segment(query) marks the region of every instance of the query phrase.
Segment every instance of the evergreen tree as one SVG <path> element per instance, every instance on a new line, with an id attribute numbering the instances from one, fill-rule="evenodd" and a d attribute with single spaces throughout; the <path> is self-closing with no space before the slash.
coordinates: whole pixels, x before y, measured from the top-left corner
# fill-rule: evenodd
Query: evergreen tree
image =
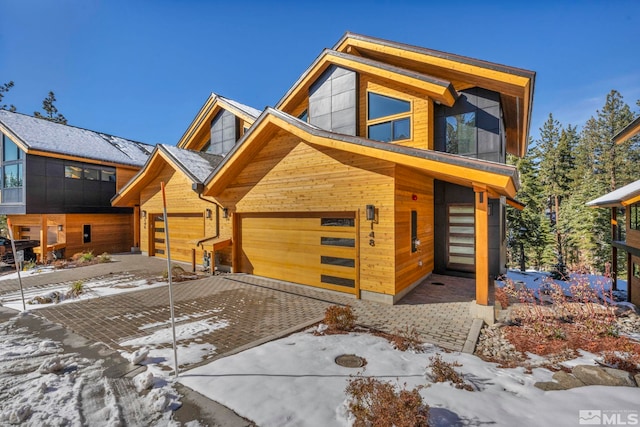
<path id="1" fill-rule="evenodd" d="M 39 112 L 34 112 L 34 117 L 43 119 L 57 123 L 67 124 L 67 120 L 58 110 L 54 104 L 56 100 L 54 92 L 50 91 L 47 97 L 43 100 L 43 104 L 42 108 L 45 113 L 44 115 Z"/>
<path id="2" fill-rule="evenodd" d="M 0 84 L 0 103 L 1 103 L 5 93 L 6 93 L 14 86 L 14 82 L 12 81 L 7 82 L 9 83 Z M 7 109 L 12 112 L 16 112 L 16 107 L 13 105 L 0 104 L 0 109 L 7 110 Z"/>

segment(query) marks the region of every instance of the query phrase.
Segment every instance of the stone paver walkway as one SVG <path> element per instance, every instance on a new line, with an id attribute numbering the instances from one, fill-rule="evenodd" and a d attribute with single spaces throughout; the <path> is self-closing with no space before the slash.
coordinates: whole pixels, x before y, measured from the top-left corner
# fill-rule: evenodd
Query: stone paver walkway
<path id="1" fill-rule="evenodd" d="M 227 326 L 198 337 L 201 341 L 215 345 L 217 355 L 222 355 L 282 336 L 321 320 L 327 307 L 335 304 L 352 306 L 361 325 L 392 333 L 410 327 L 415 328 L 424 340 L 452 350 L 461 351 L 472 323 L 469 306 L 473 296 L 473 281 L 469 280 L 433 275 L 394 306 L 359 300 L 350 295 L 243 274 L 217 275 L 196 280 L 174 283 L 175 314 L 178 321 L 177 325 L 202 320 L 213 322 L 226 322 Z M 124 341 L 145 336 L 168 326 L 170 321 L 168 287 L 160 287 L 37 309 L 36 313 L 68 328 L 92 341 L 103 342 L 113 349 L 122 349 Z M 121 254 L 113 256 L 115 262 L 59 271 L 23 279 L 24 288 L 38 287 L 89 279 L 93 277 L 125 272 L 137 277 L 158 277 L 166 268 L 166 261 L 140 255 Z M 0 294 L 17 287 L 17 280 L 0 281 Z"/>

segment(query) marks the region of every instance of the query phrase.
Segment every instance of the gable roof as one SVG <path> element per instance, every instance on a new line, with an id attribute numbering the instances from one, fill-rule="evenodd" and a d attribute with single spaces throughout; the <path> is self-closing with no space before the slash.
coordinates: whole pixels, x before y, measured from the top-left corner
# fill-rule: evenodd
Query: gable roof
<path id="1" fill-rule="evenodd" d="M 140 191 L 156 178 L 160 172 L 163 164 L 165 164 L 184 174 L 194 184 L 202 184 L 211 174 L 217 165 L 222 161 L 223 157 L 218 155 L 179 148 L 174 146 L 166 145 L 162 144 L 157 146 L 142 169 L 114 196 L 111 200 L 113 206 L 132 206 L 138 203 Z"/>
<path id="2" fill-rule="evenodd" d="M 636 135 L 640 133 L 640 116 L 637 118 L 619 132 L 613 137 L 612 141 L 617 144 L 623 143 Z"/>
<path id="3" fill-rule="evenodd" d="M 359 58 L 399 69 L 451 83 L 453 89 L 450 93 L 477 86 L 500 93 L 504 116 L 507 147 L 507 152 L 523 157 L 527 150 L 535 79 L 535 72 L 462 56 L 347 32 L 336 44 L 330 52 L 338 52 L 352 58 L 351 62 L 356 62 L 355 58 Z M 318 64 L 316 60 L 294 85 L 276 107 L 289 112 L 285 107 L 293 105 L 292 99 L 300 99 L 300 92 L 307 88 L 307 75 L 313 73 Z M 322 59 L 321 54 L 320 61 L 336 58 L 335 54 Z M 384 70 L 383 65 L 377 68 Z"/>
<path id="4" fill-rule="evenodd" d="M 203 125 L 210 129 L 210 122 L 222 108 L 241 118 L 249 123 L 253 123 L 261 113 L 261 111 L 231 99 L 212 93 L 211 93 L 178 142 L 176 147 L 183 148 L 194 148 L 192 145 L 193 138 L 203 131 Z"/>
<path id="5" fill-rule="evenodd" d="M 586 203 L 587 206 L 596 207 L 623 207 L 640 201 L 640 180 L 638 180 L 595 199 Z"/>
<path id="6" fill-rule="evenodd" d="M 331 64 L 347 68 L 360 73 L 373 75 L 379 78 L 401 84 L 423 93 L 437 101 L 448 106 L 452 106 L 458 96 L 451 83 L 447 80 L 438 78 L 378 61 L 328 49 L 325 49 L 300 77 L 277 104 L 276 108 L 285 111 L 289 111 L 301 102 L 307 95 L 309 88 Z"/>
<path id="7" fill-rule="evenodd" d="M 140 167 L 145 163 L 154 147 L 150 145 L 99 132 L 52 122 L 19 113 L 0 110 L 0 131 L 5 134 L 26 153 L 51 157 L 64 157 L 81 161 L 85 160 Z"/>
<path id="8" fill-rule="evenodd" d="M 513 166 L 446 153 L 413 148 L 330 132 L 305 122 L 279 110 L 267 108 L 254 124 L 250 130 L 233 148 L 205 182 L 204 195 L 216 196 L 227 186 L 268 142 L 274 133 L 281 130 L 291 133 L 307 143 L 331 148 L 392 162 L 420 170 L 433 178 L 466 186 L 484 186 L 494 195 L 502 195 L 513 198 L 519 185 L 517 170 Z"/>

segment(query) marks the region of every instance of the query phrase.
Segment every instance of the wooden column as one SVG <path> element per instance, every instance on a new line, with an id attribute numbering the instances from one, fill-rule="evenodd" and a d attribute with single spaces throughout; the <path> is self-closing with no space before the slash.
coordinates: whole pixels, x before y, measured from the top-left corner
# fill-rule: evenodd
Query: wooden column
<path id="1" fill-rule="evenodd" d="M 41 225 L 40 236 L 40 244 L 42 256 L 41 263 L 47 263 L 48 259 L 47 254 L 48 256 L 48 242 L 47 238 L 48 230 L 48 219 L 46 214 L 42 214 L 40 219 Z"/>
<path id="2" fill-rule="evenodd" d="M 612 289 L 617 291 L 617 274 L 618 268 L 617 255 L 617 247 L 612 245 L 612 262 L 611 269 Z M 617 208 L 612 206 L 611 211 L 611 242 L 615 241 L 617 238 L 617 229 L 618 225 L 617 216 Z"/>
<path id="3" fill-rule="evenodd" d="M 489 301 L 489 271 L 488 254 L 489 250 L 488 239 L 488 193 L 485 186 L 474 186 L 475 198 L 475 255 L 476 285 L 476 303 L 480 305 L 488 305 Z"/>
<path id="4" fill-rule="evenodd" d="M 140 248 L 141 235 L 140 234 L 140 220 L 141 222 L 140 213 L 140 209 L 139 205 L 134 206 L 133 221 L 133 243 L 134 247 Z"/>

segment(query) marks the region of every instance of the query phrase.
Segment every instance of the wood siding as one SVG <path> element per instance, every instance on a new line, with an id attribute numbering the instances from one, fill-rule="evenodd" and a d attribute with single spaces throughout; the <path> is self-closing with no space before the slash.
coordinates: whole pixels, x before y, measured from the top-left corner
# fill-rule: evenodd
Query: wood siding
<path id="1" fill-rule="evenodd" d="M 139 167 L 134 169 L 118 167 L 116 170 L 116 192 L 120 191 L 130 180 L 134 176 L 139 172 Z"/>
<path id="2" fill-rule="evenodd" d="M 433 179 L 408 168 L 397 165 L 395 176 L 395 223 L 396 229 L 395 252 L 396 259 L 395 288 L 396 294 L 427 274 L 432 272 L 434 268 L 434 206 Z M 420 244 L 415 252 L 411 251 L 411 210 L 417 211 L 418 226 L 417 235 Z"/>
<path id="3" fill-rule="evenodd" d="M 209 238 L 213 239 L 218 235 L 216 224 L 218 219 L 223 223 L 230 223 L 222 218 L 222 213 L 216 204 L 200 199 L 195 191 L 191 190 L 192 181 L 181 172 L 177 171 L 165 163 L 150 185 L 142 190 L 140 196 L 140 211 L 146 211 L 146 218 L 140 215 L 140 247 L 143 252 L 153 255 L 153 225 L 154 217 L 162 214 L 163 210 L 161 187 L 161 182 L 165 181 L 165 191 L 167 203 L 167 211 L 169 215 L 169 234 L 171 250 L 171 258 L 177 261 L 191 262 L 191 250 L 196 248 L 196 264 L 202 264 L 204 250 L 211 251 L 213 240 L 207 241 L 200 246 L 196 244 L 198 240 Z M 231 237 L 231 231 L 229 226 L 225 233 L 226 238 Z M 206 218 L 206 209 L 211 209 L 211 218 Z"/>
<path id="4" fill-rule="evenodd" d="M 75 253 L 91 251 L 96 255 L 106 252 L 110 253 L 129 252 L 133 243 L 133 217 L 129 214 L 63 214 L 47 215 L 31 214 L 10 216 L 16 238 L 28 238 L 41 241 L 41 243 L 50 247 L 54 245 L 64 249 L 65 258 L 71 258 Z M 84 225 L 91 225 L 91 242 L 84 244 L 83 233 Z M 47 228 L 47 235 L 42 231 Z M 57 229 L 60 224 L 63 230 Z M 36 251 L 41 254 L 43 250 Z M 23 229 L 28 227 L 28 231 Z"/>
<path id="5" fill-rule="evenodd" d="M 409 101 L 412 107 L 411 124 L 411 139 L 392 143 L 415 148 L 426 149 L 433 149 L 433 127 L 434 119 L 433 102 L 422 95 L 409 90 L 399 85 L 392 85 L 388 83 L 383 84 L 368 76 L 361 75 L 359 81 L 359 115 L 358 119 L 359 127 L 359 135 L 367 138 L 367 95 L 368 91 L 392 97 Z"/>
<path id="6" fill-rule="evenodd" d="M 288 212 L 359 211 L 360 271 L 360 289 L 387 294 L 395 294 L 393 279 L 395 273 L 394 240 L 394 164 L 329 148 L 317 148 L 281 131 L 262 149 L 253 158 L 226 188 L 219 198 L 222 204 L 239 213 L 265 213 Z M 366 221 L 365 208 L 369 204 L 375 205 L 378 212 L 379 223 L 373 223 L 374 245 L 369 244 L 372 226 L 370 221 Z"/>

